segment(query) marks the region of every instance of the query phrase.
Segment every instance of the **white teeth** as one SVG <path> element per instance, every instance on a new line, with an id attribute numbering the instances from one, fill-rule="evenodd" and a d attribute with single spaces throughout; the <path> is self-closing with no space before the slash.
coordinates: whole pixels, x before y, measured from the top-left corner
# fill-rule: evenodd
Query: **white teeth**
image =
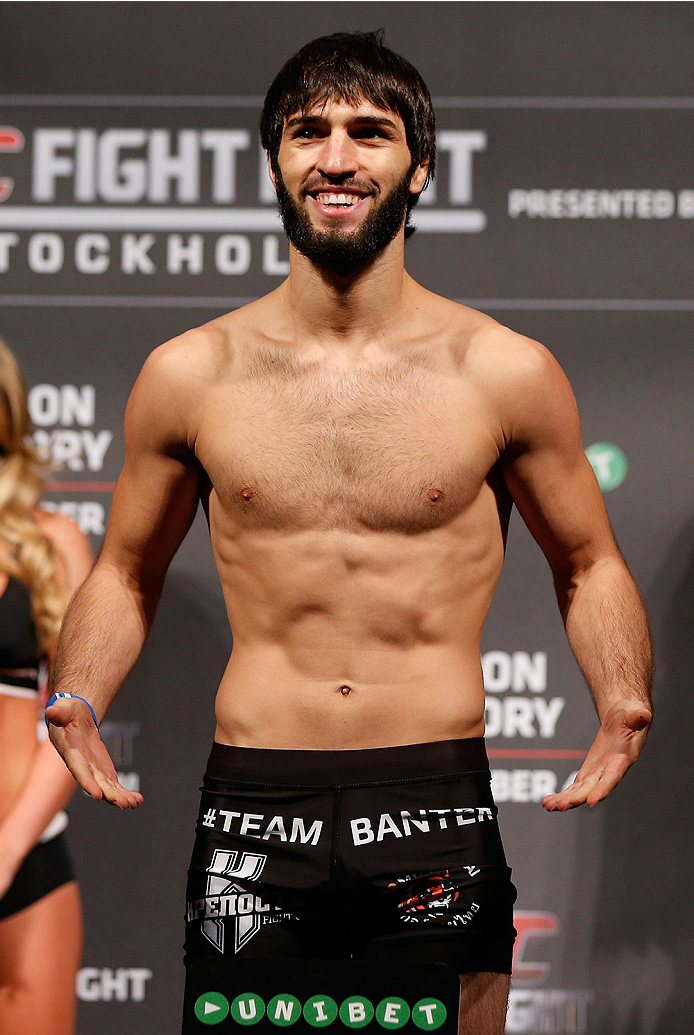
<path id="1" fill-rule="evenodd" d="M 360 200 L 358 196 L 350 195 L 346 195 L 342 193 L 338 195 L 332 193 L 330 194 L 319 194 L 317 197 L 318 202 L 325 205 L 330 205 L 353 206 Z"/>

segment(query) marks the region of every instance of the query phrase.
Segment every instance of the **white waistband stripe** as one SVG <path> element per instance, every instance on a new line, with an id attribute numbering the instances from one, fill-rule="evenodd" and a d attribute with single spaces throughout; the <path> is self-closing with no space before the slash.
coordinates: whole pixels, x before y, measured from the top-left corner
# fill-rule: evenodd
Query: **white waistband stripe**
<path id="1" fill-rule="evenodd" d="M 33 700 L 36 699 L 37 694 L 37 690 L 29 688 L 15 686 L 8 684 L 0 683 L 0 696 L 6 696 Z"/>

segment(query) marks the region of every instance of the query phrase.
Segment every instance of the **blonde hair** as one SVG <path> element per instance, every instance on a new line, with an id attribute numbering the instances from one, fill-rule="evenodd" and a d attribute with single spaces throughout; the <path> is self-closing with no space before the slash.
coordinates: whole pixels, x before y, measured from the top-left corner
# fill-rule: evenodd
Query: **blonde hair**
<path id="1" fill-rule="evenodd" d="M 10 548 L 6 554 L 0 553 L 0 570 L 21 580 L 29 590 L 40 652 L 48 657 L 55 647 L 63 618 L 69 602 L 69 594 L 61 568 L 63 563 L 51 540 L 36 522 L 35 511 L 44 487 L 43 465 L 29 438 L 33 431 L 28 411 L 26 387 L 16 359 L 4 341 L 0 337 L 0 541 Z"/>

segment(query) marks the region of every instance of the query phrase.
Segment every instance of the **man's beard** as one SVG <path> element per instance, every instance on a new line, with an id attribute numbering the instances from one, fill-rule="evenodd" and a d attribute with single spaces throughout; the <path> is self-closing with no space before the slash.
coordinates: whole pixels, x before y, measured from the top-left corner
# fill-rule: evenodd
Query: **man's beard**
<path id="1" fill-rule="evenodd" d="M 306 210 L 301 208 L 290 194 L 278 173 L 276 188 L 280 212 L 285 232 L 294 246 L 314 264 L 328 271 L 343 275 L 354 273 L 370 264 L 377 255 L 387 247 L 399 232 L 406 215 L 410 192 L 411 170 L 402 179 L 379 204 L 374 206 L 360 226 L 353 230 L 345 230 L 341 227 L 319 231 L 314 227 Z M 330 192 L 339 193 L 340 187 L 329 187 Z"/>

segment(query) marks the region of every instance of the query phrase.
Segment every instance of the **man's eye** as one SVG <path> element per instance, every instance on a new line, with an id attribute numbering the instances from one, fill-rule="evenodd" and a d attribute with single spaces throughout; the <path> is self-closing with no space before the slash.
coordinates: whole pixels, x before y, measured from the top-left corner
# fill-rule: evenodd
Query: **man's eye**
<path id="1" fill-rule="evenodd" d="M 382 130 L 372 127 L 367 127 L 357 131 L 354 135 L 357 139 L 384 138 L 385 134 Z"/>

